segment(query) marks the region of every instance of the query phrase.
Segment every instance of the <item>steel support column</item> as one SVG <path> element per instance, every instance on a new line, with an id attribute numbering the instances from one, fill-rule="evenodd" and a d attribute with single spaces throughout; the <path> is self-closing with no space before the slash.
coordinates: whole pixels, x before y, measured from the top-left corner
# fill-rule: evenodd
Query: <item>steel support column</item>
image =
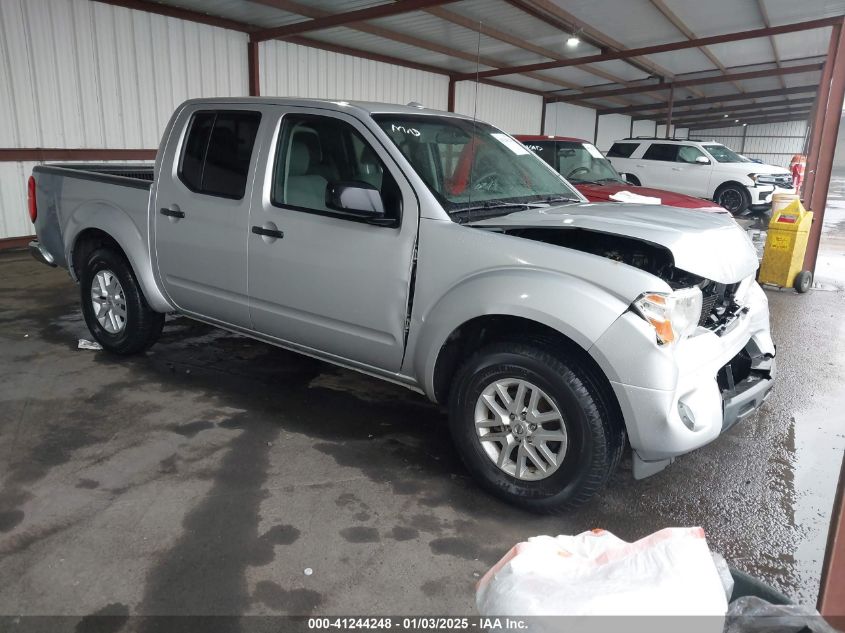
<path id="1" fill-rule="evenodd" d="M 456 79 L 450 76 L 448 85 L 447 102 L 447 112 L 455 112 L 455 91 Z"/>
<path id="2" fill-rule="evenodd" d="M 811 156 L 815 157 L 815 161 L 807 166 L 812 181 L 805 190 L 805 200 L 809 202 L 809 207 L 814 213 L 814 221 L 811 227 L 804 264 L 804 268 L 811 271 L 815 270 L 834 156 L 845 94 L 845 31 L 841 22 L 834 26 L 831 38 L 831 44 L 820 91 L 819 108 L 815 121 L 819 140 L 811 146 Z M 821 96 L 826 90 L 827 98 L 822 100 Z"/>
<path id="3" fill-rule="evenodd" d="M 672 84 L 669 89 L 668 103 L 666 119 L 666 129 L 665 138 L 668 139 L 670 138 L 670 131 L 672 124 L 672 119 L 674 103 L 674 85 Z"/>
<path id="4" fill-rule="evenodd" d="M 248 82 L 249 96 L 260 96 L 259 65 L 259 43 L 256 41 L 248 41 L 248 55 L 247 59 L 248 67 Z"/>
<path id="5" fill-rule="evenodd" d="M 545 134 L 545 129 L 546 107 L 547 105 L 545 96 L 542 99 L 541 108 L 540 135 Z"/>

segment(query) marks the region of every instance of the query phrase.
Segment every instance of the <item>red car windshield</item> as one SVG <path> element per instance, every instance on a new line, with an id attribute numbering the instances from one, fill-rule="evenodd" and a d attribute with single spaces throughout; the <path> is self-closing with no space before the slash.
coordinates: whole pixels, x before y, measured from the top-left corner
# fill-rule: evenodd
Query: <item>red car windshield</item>
<path id="1" fill-rule="evenodd" d="M 580 143 L 565 141 L 557 141 L 557 152 L 558 170 L 560 174 L 575 184 L 588 183 L 597 183 L 604 184 L 612 182 L 625 183 L 623 179 L 604 156 L 591 143 Z"/>

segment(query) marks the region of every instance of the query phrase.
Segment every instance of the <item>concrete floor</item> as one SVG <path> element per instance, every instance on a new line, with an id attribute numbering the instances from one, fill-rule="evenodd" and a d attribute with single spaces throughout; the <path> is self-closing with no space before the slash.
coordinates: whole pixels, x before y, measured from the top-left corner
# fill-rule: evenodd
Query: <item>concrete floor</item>
<path id="1" fill-rule="evenodd" d="M 769 291 L 781 373 L 776 391 L 758 415 L 649 480 L 634 482 L 627 457 L 607 490 L 587 507 L 562 518 L 537 518 L 487 497 L 468 477 L 450 444 L 444 416 L 424 399 L 408 391 L 180 318 L 169 320 L 162 340 L 145 356 L 126 359 L 76 349 L 78 337 L 89 337 L 78 309 L 78 292 L 64 271 L 49 269 L 19 252 L 0 257 L 0 614 L 390 614 L 475 613 L 473 584 L 511 545 L 532 535 L 574 533 L 600 526 L 630 540 L 667 526 L 702 525 L 712 547 L 733 563 L 807 604 L 814 604 L 833 494 L 845 439 L 845 325 L 845 295 L 835 277 L 822 282 L 821 289 L 800 297 L 791 291 Z M 845 217 L 832 223 L 827 244 L 838 245 L 845 234 Z"/>

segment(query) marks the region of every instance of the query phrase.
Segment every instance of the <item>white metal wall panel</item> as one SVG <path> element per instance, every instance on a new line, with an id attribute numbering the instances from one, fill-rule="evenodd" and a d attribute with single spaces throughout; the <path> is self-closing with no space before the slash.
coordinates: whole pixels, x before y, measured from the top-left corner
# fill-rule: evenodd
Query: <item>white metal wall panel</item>
<path id="1" fill-rule="evenodd" d="M 176 105 L 189 98 L 219 96 L 239 96 L 248 94 L 246 34 L 85 0 L 0 0 L 0 148 L 87 148 L 96 149 L 157 148 L 163 130 Z M 0 163 L 0 239 L 29 234 L 33 231 L 26 215 L 25 183 L 34 163 Z"/>
<path id="2" fill-rule="evenodd" d="M 551 103 L 546 106 L 545 129 L 544 134 L 573 137 L 592 141 L 595 129 L 596 110 L 567 103 Z"/>
<path id="3" fill-rule="evenodd" d="M 448 98 L 448 77 L 440 75 L 279 41 L 267 41 L 260 44 L 259 50 L 260 90 L 263 95 L 373 101 L 404 104 L 414 100 L 428 107 L 446 111 Z"/>
<path id="4" fill-rule="evenodd" d="M 479 119 L 494 125 L 511 134 L 540 134 L 543 101 L 541 96 L 496 87 L 471 81 L 463 81 L 456 84 L 455 97 L 455 112 L 470 116 L 474 114 Z"/>
<path id="5" fill-rule="evenodd" d="M 770 164 L 788 167 L 793 155 L 803 151 L 808 125 L 805 121 L 788 122 L 752 125 L 745 128 L 745 141 L 743 147 L 743 127 L 739 126 L 696 130 L 692 133 L 694 137 L 721 143 L 750 158 L 758 159 Z"/>
<path id="6" fill-rule="evenodd" d="M 184 99 L 205 96 L 237 96 L 247 94 L 246 34 L 85 0 L 3 0 L 0 4 L 0 78 L 3 88 L 0 106 L 0 147 L 119 148 L 157 148 L 161 132 L 174 108 Z"/>
<path id="7" fill-rule="evenodd" d="M 598 149 L 605 153 L 609 150 L 613 142 L 628 137 L 630 133 L 631 117 L 619 114 L 604 115 L 599 117 L 599 121 L 597 138 L 595 144 Z"/>
<path id="8" fill-rule="evenodd" d="M 638 121 L 634 121 L 633 126 L 633 132 L 632 136 L 657 136 L 657 127 L 654 121 L 648 120 L 640 120 Z"/>

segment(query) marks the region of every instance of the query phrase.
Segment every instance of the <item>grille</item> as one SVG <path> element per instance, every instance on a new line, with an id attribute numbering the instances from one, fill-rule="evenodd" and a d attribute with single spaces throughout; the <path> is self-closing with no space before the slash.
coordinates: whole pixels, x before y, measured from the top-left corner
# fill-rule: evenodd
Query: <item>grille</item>
<path id="1" fill-rule="evenodd" d="M 784 188 L 792 188 L 793 184 L 791 175 L 787 174 L 772 174 L 770 175 L 764 175 L 758 176 L 757 182 L 761 184 L 772 184 Z"/>
<path id="2" fill-rule="evenodd" d="M 699 326 L 705 326 L 709 317 L 712 312 L 718 298 L 716 294 L 713 294 L 708 296 L 704 296 L 702 300 L 702 306 L 699 323 Z"/>

